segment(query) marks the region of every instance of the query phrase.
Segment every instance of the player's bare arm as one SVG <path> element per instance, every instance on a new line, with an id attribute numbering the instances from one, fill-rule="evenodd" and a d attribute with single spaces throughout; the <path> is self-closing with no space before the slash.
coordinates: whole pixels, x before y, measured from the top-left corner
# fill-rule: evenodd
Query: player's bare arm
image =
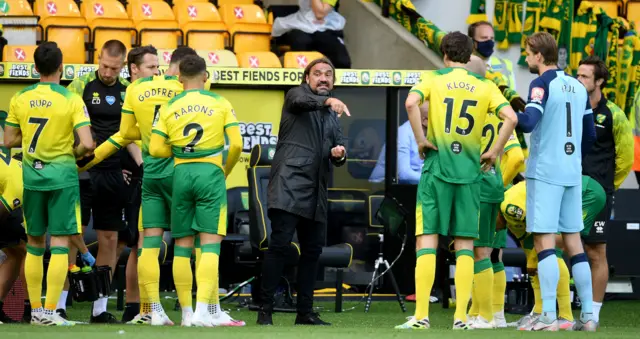
<path id="1" fill-rule="evenodd" d="M 78 146 L 74 149 L 74 153 L 77 159 L 83 157 L 95 149 L 95 144 L 91 132 L 90 126 L 83 126 L 75 130 L 79 138 L 79 142 Z"/>
<path id="2" fill-rule="evenodd" d="M 409 94 L 405 103 L 405 106 L 407 110 L 408 116 L 418 147 L 421 159 L 424 159 L 429 149 L 437 151 L 437 147 L 428 141 L 424 133 L 420 108 L 421 100 L 421 95 L 414 93 L 409 93 Z"/>
<path id="3" fill-rule="evenodd" d="M 518 119 L 512 107 L 508 105 L 502 108 L 498 113 L 499 117 L 503 122 L 501 129 L 500 127 L 498 138 L 496 142 L 490 150 L 481 156 L 482 168 L 486 171 L 494 164 L 498 156 L 504 148 L 518 123 Z"/>
<path id="4" fill-rule="evenodd" d="M 127 150 L 129 154 L 135 162 L 137 166 L 140 166 L 143 162 L 142 153 L 140 147 L 138 147 L 138 145 L 134 143 L 130 143 L 130 144 L 126 146 Z"/>
<path id="5" fill-rule="evenodd" d="M 20 128 L 15 127 L 7 125 L 5 126 L 4 135 L 4 146 L 8 148 L 12 148 L 20 146 L 22 142 L 22 133 L 20 129 Z"/>

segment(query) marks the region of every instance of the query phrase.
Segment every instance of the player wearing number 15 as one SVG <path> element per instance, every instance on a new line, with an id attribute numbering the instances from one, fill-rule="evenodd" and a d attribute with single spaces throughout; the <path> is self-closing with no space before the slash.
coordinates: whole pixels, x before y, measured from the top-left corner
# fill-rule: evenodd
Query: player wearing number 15
<path id="1" fill-rule="evenodd" d="M 590 267 L 581 242 L 580 232 L 583 228 L 582 213 L 582 158 L 589 150 L 596 136 L 592 111 L 586 89 L 578 80 L 568 75 L 557 66 L 558 56 L 558 45 L 550 33 L 540 32 L 528 37 L 526 41 L 526 61 L 531 72 L 540 76 L 531 82 L 529 98 L 524 113 L 518 115 L 520 128 L 527 133 L 531 132 L 531 150 L 526 172 L 527 182 L 527 232 L 534 233 L 534 243 L 538 258 L 538 269 L 542 299 L 542 316 L 531 326 L 531 330 L 558 331 L 558 322 L 556 312 L 556 289 L 559 277 L 559 269 L 555 254 L 555 233 L 562 232 L 566 249 L 570 256 L 573 276 L 582 305 L 582 314 L 574 329 L 579 330 L 596 331 L 596 325 L 592 317 L 592 287 Z"/>
<path id="2" fill-rule="evenodd" d="M 34 53 L 35 66 L 41 77 L 40 82 L 24 89 L 13 96 L 6 124 L 4 142 L 9 148 L 22 144 L 23 152 L 24 214 L 28 240 L 25 272 L 32 309 L 32 323 L 40 325 L 72 325 L 55 312 L 66 276 L 70 236 L 81 233 L 79 185 L 75 158 L 83 156 L 94 148 L 87 109 L 81 98 L 59 85 L 62 68 L 62 53 L 55 43 L 47 42 L 38 46 Z M 43 257 L 47 230 L 51 236 L 51 256 L 47 276 L 47 288 L 44 309 L 41 300 L 43 273 Z M 80 139 L 79 145 L 73 150 L 75 129 Z"/>
<path id="3" fill-rule="evenodd" d="M 190 256 L 193 250 L 195 236 L 199 236 L 202 255 L 196 268 L 197 292 L 197 305 L 191 321 L 192 326 L 213 327 L 221 315 L 215 316 L 209 313 L 209 304 L 214 305 L 218 303 L 217 296 L 218 269 L 221 241 L 226 234 L 227 220 L 226 216 L 227 204 L 225 178 L 238 161 L 242 147 L 242 141 L 237 120 L 231 105 L 226 99 L 203 89 L 207 78 L 205 61 L 200 56 L 186 56 L 180 64 L 180 81 L 184 86 L 184 92 L 175 97 L 162 107 L 153 128 L 149 152 L 154 157 L 175 157 L 175 163 L 171 217 L 171 225 L 172 236 L 176 238 L 174 265 L 173 269 L 175 285 L 192 283 Z M 226 165 L 222 166 L 222 154 L 225 142 L 225 133 L 229 138 L 229 151 Z M 192 299 L 190 287 L 187 294 L 178 293 L 181 303 Z M 183 325 L 190 320 L 183 318 Z"/>
<path id="4" fill-rule="evenodd" d="M 473 240 L 478 237 L 478 228 L 480 205 L 480 182 L 483 170 L 488 170 L 493 166 L 497 156 L 503 149 L 517 122 L 515 113 L 496 85 L 489 80 L 464 68 L 473 51 L 473 42 L 469 37 L 459 32 L 452 32 L 443 37 L 441 48 L 444 58 L 445 69 L 434 71 L 424 77 L 422 82 L 411 89 L 405 104 L 420 153 L 425 160 L 418 189 L 416 212 L 416 237 L 417 259 L 415 276 L 416 282 L 416 314 L 409 321 L 397 328 L 420 329 L 429 328 L 429 299 L 435 276 L 436 262 L 435 258 L 439 234 L 455 236 L 456 262 L 455 284 L 458 297 L 454 319 L 453 329 L 468 329 L 466 322 L 467 305 L 471 295 L 474 271 Z M 481 140 L 488 112 L 494 112 L 504 121 L 495 144 L 485 153 L 481 154 Z M 427 137 L 423 134 L 419 106 L 426 100 L 430 101 Z"/>

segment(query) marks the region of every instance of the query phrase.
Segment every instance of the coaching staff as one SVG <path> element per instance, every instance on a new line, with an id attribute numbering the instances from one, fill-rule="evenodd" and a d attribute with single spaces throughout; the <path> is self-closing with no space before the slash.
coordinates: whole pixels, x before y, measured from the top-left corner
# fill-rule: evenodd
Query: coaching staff
<path id="1" fill-rule="evenodd" d="M 313 292 L 317 270 L 317 263 L 324 244 L 327 219 L 328 194 L 327 183 L 330 173 L 331 165 L 340 166 L 346 162 L 346 155 L 342 132 L 338 118 L 344 113 L 350 115 L 345 104 L 331 95 L 335 78 L 335 68 L 327 58 L 320 58 L 311 62 L 304 71 L 304 83 L 288 91 L 286 95 L 279 128 L 279 138 L 272 164 L 268 189 L 268 215 L 271 221 L 272 230 L 269 247 L 263 265 L 261 293 L 261 308 L 256 322 L 260 325 L 272 325 L 272 316 L 275 292 L 284 268 L 285 258 L 296 230 L 300 244 L 301 254 L 298 265 L 297 314 L 295 323 L 301 325 L 329 325 L 313 312 Z"/>

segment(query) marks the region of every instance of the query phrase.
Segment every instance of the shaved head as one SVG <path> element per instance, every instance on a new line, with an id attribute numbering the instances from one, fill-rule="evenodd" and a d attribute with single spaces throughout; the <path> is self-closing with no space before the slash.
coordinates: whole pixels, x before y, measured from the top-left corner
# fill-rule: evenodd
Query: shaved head
<path id="1" fill-rule="evenodd" d="M 465 68 L 469 71 L 485 77 L 486 73 L 487 67 L 484 61 L 479 57 L 475 55 L 472 55 L 469 62 L 466 64 Z"/>

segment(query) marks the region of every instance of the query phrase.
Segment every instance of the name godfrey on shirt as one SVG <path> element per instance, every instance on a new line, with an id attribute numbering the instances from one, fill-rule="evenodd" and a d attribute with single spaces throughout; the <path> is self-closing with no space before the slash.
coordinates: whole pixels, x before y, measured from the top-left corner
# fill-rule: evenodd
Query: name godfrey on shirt
<path id="1" fill-rule="evenodd" d="M 164 96 L 170 98 L 174 97 L 176 94 L 176 92 L 172 90 L 164 88 L 154 88 L 145 91 L 137 97 L 140 102 L 144 102 L 147 99 L 151 97 Z"/>

